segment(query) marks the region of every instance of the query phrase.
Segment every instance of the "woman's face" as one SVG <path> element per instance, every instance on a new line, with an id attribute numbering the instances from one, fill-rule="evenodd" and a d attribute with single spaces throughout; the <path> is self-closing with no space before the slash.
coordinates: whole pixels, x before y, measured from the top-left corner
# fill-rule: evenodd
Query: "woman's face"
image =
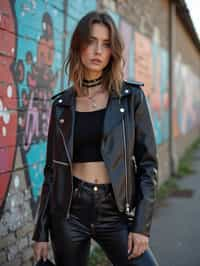
<path id="1" fill-rule="evenodd" d="M 93 23 L 91 30 L 91 34 L 89 38 L 89 43 L 82 49 L 81 54 L 81 61 L 85 68 L 85 74 L 86 78 L 91 78 L 97 76 L 99 76 L 102 72 L 102 70 L 106 67 L 109 62 L 111 55 L 110 39 L 109 34 L 109 30 L 105 25 L 97 23 Z"/>

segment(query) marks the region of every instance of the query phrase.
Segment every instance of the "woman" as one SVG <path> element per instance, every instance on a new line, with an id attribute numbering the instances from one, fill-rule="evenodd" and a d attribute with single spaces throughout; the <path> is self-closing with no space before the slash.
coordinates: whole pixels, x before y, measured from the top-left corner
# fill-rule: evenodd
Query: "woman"
<path id="1" fill-rule="evenodd" d="M 33 237 L 35 241 L 34 250 L 36 259 L 47 259 L 48 247 L 48 232 L 50 232 L 52 246 L 56 265 L 61 266 L 87 266 L 91 238 L 101 245 L 113 265 L 123 266 L 127 265 L 148 266 L 158 265 L 149 245 L 150 230 L 157 183 L 157 154 L 154 134 L 150 114 L 144 93 L 140 88 L 141 83 L 130 83 L 123 81 L 122 61 L 123 44 L 112 18 L 106 13 L 93 11 L 89 13 L 80 20 L 73 34 L 66 67 L 69 72 L 69 80 L 73 82 L 73 86 L 54 96 L 48 135 L 46 164 L 44 170 L 45 178 L 41 195 L 40 207 Z"/>

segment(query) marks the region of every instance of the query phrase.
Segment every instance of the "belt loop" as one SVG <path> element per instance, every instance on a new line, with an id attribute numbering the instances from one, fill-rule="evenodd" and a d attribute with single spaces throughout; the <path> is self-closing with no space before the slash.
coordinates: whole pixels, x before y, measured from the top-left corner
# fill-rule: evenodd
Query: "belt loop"
<path id="1" fill-rule="evenodd" d="M 82 182 L 81 180 L 74 176 L 73 175 L 73 179 L 74 187 L 78 187 L 79 188 L 81 186 Z"/>

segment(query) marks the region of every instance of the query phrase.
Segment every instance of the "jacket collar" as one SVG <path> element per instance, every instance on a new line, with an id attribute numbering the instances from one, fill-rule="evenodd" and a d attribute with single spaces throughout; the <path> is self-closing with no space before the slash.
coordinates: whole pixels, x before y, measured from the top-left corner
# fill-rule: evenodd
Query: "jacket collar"
<path id="1" fill-rule="evenodd" d="M 55 100 L 58 105 L 66 106 L 70 106 L 74 104 L 75 100 L 75 90 L 73 86 L 72 86 L 67 89 L 66 89 L 59 93 L 53 96 L 52 95 L 52 99 L 56 99 Z M 121 89 L 121 98 L 124 97 L 125 97 L 131 94 L 131 89 L 129 85 L 131 84 L 133 85 L 137 85 L 134 83 L 128 83 L 127 81 L 123 81 Z M 110 96 L 113 99 L 119 99 L 119 97 L 117 94 L 113 89 Z"/>

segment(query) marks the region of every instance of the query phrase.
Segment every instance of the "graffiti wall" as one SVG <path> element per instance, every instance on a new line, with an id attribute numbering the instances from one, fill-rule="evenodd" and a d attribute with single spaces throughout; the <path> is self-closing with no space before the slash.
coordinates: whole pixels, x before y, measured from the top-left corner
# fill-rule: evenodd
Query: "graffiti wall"
<path id="1" fill-rule="evenodd" d="M 63 79 L 63 67 L 64 59 L 67 53 L 70 39 L 73 29 L 80 17 L 91 10 L 96 9 L 96 1 L 91 0 L 77 1 L 53 1 L 49 0 L 29 1 L 20 0 L 14 1 L 3 0 L 0 4 L 0 74 L 1 72 L 0 81 L 0 207 L 2 211 L 13 171 L 23 170 L 26 177 L 27 186 L 30 188 L 32 196 L 32 208 L 34 213 L 37 204 L 43 179 L 43 169 L 45 161 L 46 146 L 46 142 L 51 103 L 50 99 L 53 94 L 58 92 L 62 89 Z M 15 163 L 19 161 L 18 156 L 22 157 L 23 164 Z M 15 151 L 20 148 L 20 154 Z M 63 14 L 67 14 L 66 19 Z"/>
<path id="2" fill-rule="evenodd" d="M 188 133 L 191 129 L 197 127 L 200 121 L 199 115 L 200 111 L 200 80 L 199 76 L 195 75 L 190 66 L 185 64 L 183 61 L 182 54 L 178 53 L 175 59 L 175 73 L 174 71 L 175 83 L 176 85 L 173 91 L 173 100 L 174 98 L 173 107 L 173 123 L 174 137 L 178 137 L 180 135 L 184 135 Z"/>

